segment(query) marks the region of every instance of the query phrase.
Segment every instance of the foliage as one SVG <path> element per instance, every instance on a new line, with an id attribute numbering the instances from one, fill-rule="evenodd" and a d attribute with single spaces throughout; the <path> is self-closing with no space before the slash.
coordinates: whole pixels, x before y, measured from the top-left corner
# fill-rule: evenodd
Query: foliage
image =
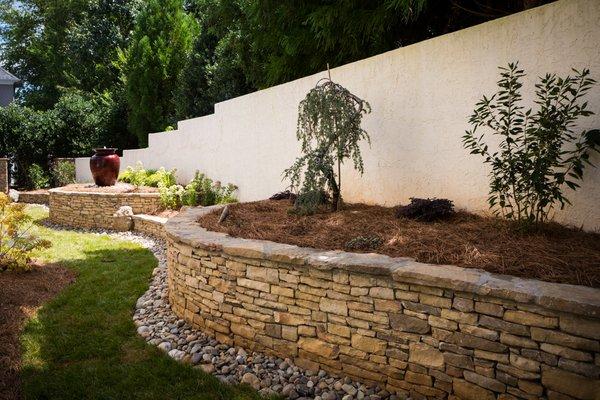
<path id="1" fill-rule="evenodd" d="M 168 357 L 154 346 L 149 345 L 138 335 L 131 315 L 137 300 L 148 288 L 148 282 L 158 262 L 151 252 L 132 242 L 119 240 L 112 236 L 49 228 L 40 223 L 31 227 L 35 234 L 51 240 L 52 248 L 36 251 L 34 256 L 45 264 L 60 264 L 77 274 L 76 280 L 36 312 L 36 316 L 28 320 L 21 334 L 22 360 L 20 371 L 20 384 L 23 397 L 29 399 L 78 400 L 85 398 L 143 400 L 153 399 L 240 400 L 259 400 L 264 398 L 247 386 L 231 385 L 222 382 L 212 375 Z M 27 212 L 35 212 L 36 222 L 41 222 L 49 215 L 39 207 L 28 207 Z"/>
<path id="2" fill-rule="evenodd" d="M 31 218 L 25 211 L 25 204 L 12 203 L 10 198 L 5 194 L 0 192 L 0 271 L 7 270 L 11 270 L 26 271 L 31 269 L 31 254 L 34 249 L 46 247 L 50 245 L 46 240 L 39 239 L 38 237 L 28 234 L 31 222 Z"/>
<path id="3" fill-rule="evenodd" d="M 8 107 L 0 108 L 0 154 L 14 156 L 17 166 L 17 182 L 24 186 L 31 186 L 27 176 L 27 171 L 30 165 L 35 163 L 44 166 L 48 164 L 49 159 L 56 157 L 65 157 L 86 156 L 91 154 L 93 148 L 107 143 L 102 143 L 108 132 L 112 127 L 109 122 L 113 104 L 110 100 L 102 96 L 92 96 L 78 91 L 64 91 L 58 102 L 51 110 L 40 111 L 13 103 Z"/>
<path id="4" fill-rule="evenodd" d="M 175 169 L 168 171 L 163 167 L 158 170 L 150 169 L 146 170 L 141 162 L 138 162 L 135 167 L 129 166 L 124 171 L 119 174 L 118 180 L 125 183 L 129 183 L 138 186 L 143 186 L 158 187 L 162 184 L 164 186 L 171 186 L 176 184 L 176 171 Z"/>
<path id="5" fill-rule="evenodd" d="M 135 28 L 126 56 L 125 68 L 127 97 L 130 110 L 129 119 L 129 128 L 138 138 L 141 147 L 147 145 L 147 133 L 161 131 L 173 122 L 174 94 L 177 80 L 192 46 L 197 27 L 193 18 L 184 12 L 181 0 L 148 0 L 137 17 Z"/>
<path id="6" fill-rule="evenodd" d="M 383 244 L 383 240 L 377 236 L 358 236 L 351 239 L 345 244 L 345 248 L 349 250 L 373 250 L 379 248 Z"/>
<path id="7" fill-rule="evenodd" d="M 356 170 L 363 174 L 363 162 L 359 146 L 360 140 L 367 140 L 370 145 L 369 135 L 361 126 L 363 114 L 371 112 L 369 104 L 351 93 L 340 85 L 327 79 L 319 82 L 299 104 L 299 111 L 297 137 L 301 144 L 302 157 L 297 158 L 291 167 L 284 171 L 284 177 L 290 179 L 292 187 L 301 189 L 296 203 L 303 202 L 302 207 L 308 213 L 313 212 L 322 201 L 322 192 L 330 192 L 334 212 L 341 207 L 341 165 L 345 159 L 350 158 Z M 333 169 L 337 163 L 337 174 Z"/>
<path id="8" fill-rule="evenodd" d="M 184 194 L 185 190 L 183 186 L 175 184 L 177 185 L 166 186 L 161 184 L 159 187 L 160 199 L 162 206 L 168 209 L 179 209 L 182 205 L 182 198 Z"/>
<path id="9" fill-rule="evenodd" d="M 36 164 L 31 164 L 28 169 L 27 174 L 28 172 L 28 178 L 32 188 L 35 189 L 41 189 L 49 187 L 50 183 L 50 179 L 44 170 L 40 165 Z"/>
<path id="10" fill-rule="evenodd" d="M 453 215 L 454 214 L 453 203 L 451 200 L 445 199 L 430 199 L 410 198 L 411 202 L 407 205 L 398 207 L 395 212 L 397 217 L 413 219 L 427 222 L 445 219 Z"/>
<path id="11" fill-rule="evenodd" d="M 563 192 L 564 184 L 575 191 L 579 186 L 577 181 L 582 180 L 585 165 L 589 163 L 589 154 L 600 149 L 600 130 L 575 132 L 578 118 L 594 115 L 581 100 L 596 82 L 589 75 L 589 70 L 574 71 L 575 76 L 558 77 L 554 74 L 547 74 L 535 85 L 537 110 L 527 109 L 522 105 L 521 82 L 526 73 L 515 63 L 510 63 L 507 68 L 500 68 L 499 91 L 490 97 L 484 97 L 478 103 L 468 122 L 473 126 L 463 137 L 463 144 L 471 153 L 483 156 L 485 163 L 491 166 L 489 206 L 496 213 L 510 219 L 525 223 L 546 221 L 557 203 L 562 208 L 570 202 Z M 499 151 L 491 150 L 485 140 L 487 132 L 499 139 Z"/>
<path id="12" fill-rule="evenodd" d="M 3 58 L 8 69 L 27 83 L 20 92 L 20 96 L 28 106 L 43 110 L 52 108 L 61 95 L 61 88 L 73 88 L 91 93 L 111 91 L 114 86 L 119 84 L 119 70 L 112 64 L 117 58 L 118 49 L 126 47 L 130 33 L 133 28 L 134 16 L 143 1 L 139 0 L 124 1 L 119 0 L 41 1 L 37 0 L 0 0 L 0 29 Z"/>
<path id="13" fill-rule="evenodd" d="M 65 160 L 59 160 L 52 165 L 51 172 L 52 180 L 55 187 L 60 187 L 65 186 L 69 184 L 75 183 L 76 176 L 75 163 Z"/>
<path id="14" fill-rule="evenodd" d="M 173 184 L 169 186 L 164 184 L 159 185 L 161 201 L 164 207 L 171 209 L 176 209 L 182 206 L 208 206 L 218 204 L 224 204 L 238 202 L 233 193 L 238 189 L 235 185 L 231 184 L 224 186 L 219 182 L 214 182 L 203 174 L 197 171 L 193 179 L 185 187 Z"/>

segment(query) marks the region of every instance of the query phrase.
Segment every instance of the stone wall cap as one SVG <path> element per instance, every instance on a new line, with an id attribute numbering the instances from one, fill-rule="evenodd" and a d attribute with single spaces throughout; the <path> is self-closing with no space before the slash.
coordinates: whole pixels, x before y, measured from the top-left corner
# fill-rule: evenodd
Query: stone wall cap
<path id="1" fill-rule="evenodd" d="M 351 272 L 387 276 L 398 282 L 423 285 L 466 292 L 512 300 L 522 303 L 531 303 L 550 309 L 598 318 L 600 314 L 600 289 L 583 286 L 555 283 L 490 273 L 480 269 L 459 267 L 452 265 L 436 265 L 417 262 L 410 258 L 389 257 L 385 255 L 372 253 L 353 253 L 342 251 L 326 251 L 267 241 L 235 238 L 223 233 L 209 231 L 201 227 L 197 222 L 198 218 L 224 206 L 215 206 L 190 208 L 169 219 L 165 225 L 165 230 L 169 238 L 191 246 L 211 251 L 220 251 L 229 255 L 301 265 L 310 265 L 319 269 L 339 268 Z"/>
<path id="2" fill-rule="evenodd" d="M 50 193 L 57 193 L 69 195 L 74 196 L 87 196 L 114 197 L 139 197 L 158 198 L 161 194 L 157 192 L 150 192 L 152 193 L 144 192 L 131 192 L 121 193 L 107 192 L 85 191 L 75 191 L 65 190 L 61 187 L 47 190 Z"/>
<path id="3" fill-rule="evenodd" d="M 135 220 L 140 220 L 147 221 L 164 225 L 167 222 L 168 218 L 151 215 L 145 214 L 135 214 L 131 217 Z"/>

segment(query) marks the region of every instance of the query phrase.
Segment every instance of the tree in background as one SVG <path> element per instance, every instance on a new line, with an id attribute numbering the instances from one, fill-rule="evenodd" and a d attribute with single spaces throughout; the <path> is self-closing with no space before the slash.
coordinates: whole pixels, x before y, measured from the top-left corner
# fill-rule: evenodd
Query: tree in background
<path id="1" fill-rule="evenodd" d="M 42 0 L 0 0 L 0 33 L 4 42 L 2 48 L 4 66 L 27 84 L 20 92 L 20 101 L 37 109 L 48 109 L 54 106 L 61 94 L 61 88 L 74 88 L 78 90 L 100 93 L 111 90 L 115 85 L 119 85 L 119 70 L 114 64 L 119 48 L 125 48 L 128 44 L 130 32 L 133 28 L 134 16 L 143 0 L 80 0 L 64 1 Z"/>
<path id="2" fill-rule="evenodd" d="M 126 75 L 126 90 L 129 109 L 129 128 L 137 136 L 140 146 L 147 145 L 147 133 L 161 131 L 173 122 L 174 95 L 178 77 L 191 50 L 197 27 L 193 18 L 184 12 L 182 0 L 149 0 L 136 19 L 136 25 L 126 57 L 125 71 Z"/>

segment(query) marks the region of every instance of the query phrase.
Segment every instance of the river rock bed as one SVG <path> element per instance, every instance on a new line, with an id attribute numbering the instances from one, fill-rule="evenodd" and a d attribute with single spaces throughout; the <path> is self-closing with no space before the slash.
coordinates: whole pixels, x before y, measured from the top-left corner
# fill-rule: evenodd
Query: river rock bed
<path id="1" fill-rule="evenodd" d="M 166 246 L 162 241 L 127 232 L 114 234 L 118 237 L 133 240 L 152 251 L 159 261 L 159 266 L 154 269 L 148 291 L 138 299 L 133 319 L 137 327 L 137 332 L 149 343 L 164 351 L 171 357 L 179 361 L 191 364 L 229 384 L 245 383 L 251 386 L 265 396 L 279 394 L 291 399 L 342 400 L 364 399 L 375 400 L 396 400 L 400 398 L 379 387 L 371 387 L 355 382 L 350 379 L 331 376 L 322 369 L 316 374 L 296 367 L 291 360 L 271 357 L 218 343 L 215 339 L 193 328 L 173 313 L 168 302 L 167 290 Z"/>

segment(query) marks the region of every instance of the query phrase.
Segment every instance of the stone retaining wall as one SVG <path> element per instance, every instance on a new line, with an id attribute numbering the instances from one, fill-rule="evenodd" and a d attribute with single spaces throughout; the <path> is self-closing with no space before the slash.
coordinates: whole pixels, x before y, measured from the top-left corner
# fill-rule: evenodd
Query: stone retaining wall
<path id="1" fill-rule="evenodd" d="M 114 213 L 122 206 L 131 206 L 134 214 L 148 214 L 160 209 L 160 199 L 158 193 L 108 193 L 67 191 L 61 188 L 50 189 L 49 216 L 51 222 L 71 226 L 85 228 L 101 228 L 119 230 L 130 230 L 130 225 L 121 217 L 113 217 Z"/>
<path id="2" fill-rule="evenodd" d="M 489 399 L 600 399 L 600 290 L 580 286 L 564 285 L 491 274 L 480 270 L 422 264 L 407 258 L 394 258 L 373 254 L 355 254 L 337 251 L 320 251 L 270 242 L 231 238 L 225 234 L 206 231 L 194 221 L 213 207 L 185 211 L 167 221 L 169 298 L 174 312 L 197 327 L 213 335 L 221 342 L 293 359 L 302 367 L 315 370 L 321 368 L 367 382 L 375 382 L 401 394 L 410 394 L 413 399 L 453 398 L 478 400 Z"/>
<path id="3" fill-rule="evenodd" d="M 165 233 L 164 226 L 167 220 L 168 219 L 149 215 L 132 215 L 133 225 L 133 231 L 139 232 L 153 236 L 161 239 L 165 239 Z"/>
<path id="4" fill-rule="evenodd" d="M 0 192 L 4 193 L 8 193 L 9 189 L 8 165 L 8 159 L 4 158 L 0 158 Z"/>
<path id="5" fill-rule="evenodd" d="M 49 204 L 49 192 L 44 192 L 38 191 L 36 192 L 19 192 L 18 197 L 18 202 L 22 203 L 35 204 Z"/>

